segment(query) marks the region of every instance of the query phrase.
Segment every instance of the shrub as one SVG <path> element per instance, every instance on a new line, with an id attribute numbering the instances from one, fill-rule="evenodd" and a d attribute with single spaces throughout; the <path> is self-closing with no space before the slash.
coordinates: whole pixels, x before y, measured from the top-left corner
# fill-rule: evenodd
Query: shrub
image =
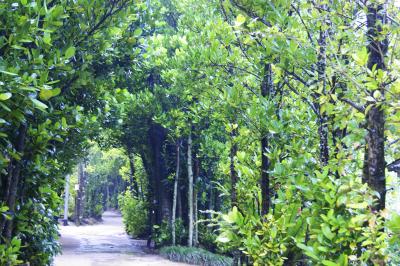
<path id="1" fill-rule="evenodd" d="M 161 225 L 155 225 L 153 226 L 154 230 L 154 233 L 153 238 L 155 242 L 156 246 L 161 247 L 159 246 L 164 246 L 172 244 L 172 232 L 170 224 L 168 221 L 164 220 Z M 183 244 L 187 239 L 187 234 L 182 219 L 178 218 L 175 222 L 176 242 L 178 244 Z"/>
<path id="2" fill-rule="evenodd" d="M 190 264 L 208 266 L 230 266 L 233 262 L 231 258 L 224 256 L 212 253 L 206 250 L 199 248 L 191 247 L 171 246 L 161 248 L 160 253 L 161 254 L 170 260 L 178 262 L 182 262 Z"/>
<path id="3" fill-rule="evenodd" d="M 7 245 L 5 244 L 1 244 L 0 247 L 0 265 L 11 265 L 11 266 L 19 264 L 23 262 L 17 258 L 20 252 L 21 244 L 21 240 L 15 237 L 14 237 L 11 242 Z"/>
<path id="4" fill-rule="evenodd" d="M 387 244 L 387 234 L 383 229 L 383 216 L 379 213 L 370 212 L 368 203 L 374 202 L 372 195 L 365 184 L 354 182 L 343 177 L 339 179 L 332 178 L 327 170 L 322 173 L 316 171 L 314 185 L 303 189 L 307 192 L 304 197 L 293 194 L 287 188 L 288 198 L 282 193 L 275 202 L 274 211 L 262 218 L 242 211 L 235 207 L 227 215 L 222 215 L 219 224 L 219 236 L 217 240 L 225 251 L 234 251 L 239 250 L 250 258 L 254 265 L 282 265 L 301 260 L 307 264 L 315 265 L 321 262 L 325 265 L 346 265 L 347 261 L 355 265 L 379 265 L 384 263 Z M 304 200 L 307 195 L 308 201 Z"/>
<path id="5" fill-rule="evenodd" d="M 199 223 L 198 227 L 199 229 L 199 244 L 207 250 L 214 252 L 217 250 L 217 246 L 216 241 L 217 236 L 215 232 L 205 224 L 203 223 Z"/>
<path id="6" fill-rule="evenodd" d="M 118 201 L 120 209 L 123 219 L 127 233 L 133 237 L 141 237 L 145 235 L 147 231 L 148 227 L 146 222 L 148 215 L 147 205 L 144 201 L 134 198 L 129 191 L 128 191 L 118 197 Z"/>

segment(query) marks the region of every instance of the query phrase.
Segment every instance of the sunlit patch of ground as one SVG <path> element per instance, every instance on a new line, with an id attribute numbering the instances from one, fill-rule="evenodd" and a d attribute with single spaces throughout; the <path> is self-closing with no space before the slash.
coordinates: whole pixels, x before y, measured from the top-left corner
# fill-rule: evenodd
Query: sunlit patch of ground
<path id="1" fill-rule="evenodd" d="M 181 266 L 186 264 L 171 262 L 157 255 L 149 254 L 144 251 L 146 242 L 139 240 L 133 240 L 128 237 L 124 231 L 122 219 L 118 213 L 114 212 L 105 212 L 103 216 L 103 222 L 99 224 L 88 226 L 83 226 L 77 227 L 73 225 L 67 226 L 61 226 L 61 238 L 60 240 L 62 247 L 63 254 L 56 257 L 53 265 L 58 266 L 129 266 L 127 265 L 154 266 L 160 265 L 167 266 Z"/>

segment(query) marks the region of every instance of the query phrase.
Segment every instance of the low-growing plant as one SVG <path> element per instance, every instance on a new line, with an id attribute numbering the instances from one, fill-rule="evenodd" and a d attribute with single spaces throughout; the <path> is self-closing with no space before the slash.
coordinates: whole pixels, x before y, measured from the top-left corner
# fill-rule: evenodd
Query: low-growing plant
<path id="1" fill-rule="evenodd" d="M 168 246 L 160 249 L 160 254 L 161 254 L 170 260 L 178 262 L 182 262 L 190 264 L 206 266 L 229 266 L 233 264 L 232 258 L 212 253 L 206 250 L 199 248 L 192 247 L 172 246 Z"/>

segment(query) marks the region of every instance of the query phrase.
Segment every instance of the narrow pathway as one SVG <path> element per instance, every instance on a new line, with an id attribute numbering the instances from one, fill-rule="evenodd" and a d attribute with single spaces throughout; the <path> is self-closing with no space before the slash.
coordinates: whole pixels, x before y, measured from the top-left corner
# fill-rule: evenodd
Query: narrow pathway
<path id="1" fill-rule="evenodd" d="M 83 226 L 77 227 L 73 225 L 65 226 L 61 226 L 60 231 L 61 235 L 62 255 L 56 256 L 54 266 L 125 266 L 131 265 L 144 266 L 156 266 L 160 265 L 167 266 L 182 266 L 186 264 L 172 262 L 159 256 L 145 253 L 144 249 L 146 242 L 141 240 L 136 240 L 130 239 L 124 231 L 121 215 L 115 212 L 105 212 L 103 215 L 103 222 L 99 224 L 90 226 Z"/>

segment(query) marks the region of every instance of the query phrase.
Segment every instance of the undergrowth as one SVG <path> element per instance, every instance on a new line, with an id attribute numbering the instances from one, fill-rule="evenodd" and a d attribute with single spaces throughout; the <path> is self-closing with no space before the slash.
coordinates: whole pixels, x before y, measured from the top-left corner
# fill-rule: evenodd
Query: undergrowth
<path id="1" fill-rule="evenodd" d="M 182 262 L 190 264 L 206 266 L 228 266 L 232 265 L 232 259 L 228 257 L 212 253 L 206 250 L 199 248 L 192 247 L 172 246 L 169 246 L 161 248 L 160 253 L 161 254 L 170 260 L 178 262 Z"/>

